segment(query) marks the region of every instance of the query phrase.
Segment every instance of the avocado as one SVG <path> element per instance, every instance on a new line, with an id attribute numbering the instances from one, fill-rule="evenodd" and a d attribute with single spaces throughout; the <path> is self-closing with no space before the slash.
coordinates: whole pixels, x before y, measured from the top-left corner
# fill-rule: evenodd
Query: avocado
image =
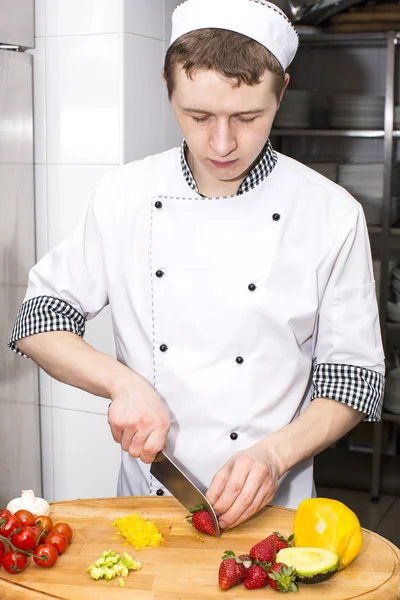
<path id="1" fill-rule="evenodd" d="M 297 581 L 304 583 L 319 583 L 328 579 L 334 575 L 338 569 L 340 560 L 338 555 L 332 551 L 320 548 L 306 547 L 288 547 L 279 551 L 276 558 L 276 562 L 280 562 L 295 568 L 297 572 Z"/>

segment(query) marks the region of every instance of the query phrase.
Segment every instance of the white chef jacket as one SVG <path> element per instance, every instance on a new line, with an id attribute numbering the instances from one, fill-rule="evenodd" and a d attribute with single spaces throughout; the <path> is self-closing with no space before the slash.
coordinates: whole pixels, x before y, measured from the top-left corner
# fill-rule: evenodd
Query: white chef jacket
<path id="1" fill-rule="evenodd" d="M 31 271 L 27 293 L 12 333 L 10 347 L 18 353 L 17 339 L 40 331 L 69 330 L 83 336 L 85 320 L 94 318 L 106 304 L 110 304 L 118 360 L 147 379 L 162 396 L 173 423 L 167 441 L 167 452 L 205 491 L 216 473 L 236 451 L 245 449 L 293 421 L 308 405 L 313 397 L 330 397 L 365 413 L 367 420 L 378 420 L 381 412 L 384 362 L 368 235 L 362 208 L 345 190 L 296 161 L 278 153 L 275 167 L 257 185 L 235 196 L 210 198 L 201 196 L 184 174 L 180 148 L 122 166 L 103 175 L 85 214 L 73 234 L 43 258 Z M 123 452 L 118 487 L 118 495 L 144 495 L 168 493 L 149 473 L 149 466 Z M 282 477 L 273 503 L 296 509 L 300 501 L 314 494 L 312 460 L 304 461 Z"/>

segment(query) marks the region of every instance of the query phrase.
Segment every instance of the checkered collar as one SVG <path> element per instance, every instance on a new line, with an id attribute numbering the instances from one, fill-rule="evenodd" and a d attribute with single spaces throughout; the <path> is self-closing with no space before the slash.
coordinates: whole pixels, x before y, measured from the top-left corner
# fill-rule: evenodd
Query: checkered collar
<path id="1" fill-rule="evenodd" d="M 273 149 L 270 140 L 268 140 L 258 161 L 252 169 L 247 175 L 239 187 L 236 195 L 240 195 L 254 188 L 266 178 L 273 171 L 278 159 L 277 153 Z M 183 141 L 180 152 L 181 160 L 181 164 L 183 175 L 187 183 L 192 189 L 198 193 L 198 188 L 186 159 L 186 152 L 188 148 L 186 141 Z"/>

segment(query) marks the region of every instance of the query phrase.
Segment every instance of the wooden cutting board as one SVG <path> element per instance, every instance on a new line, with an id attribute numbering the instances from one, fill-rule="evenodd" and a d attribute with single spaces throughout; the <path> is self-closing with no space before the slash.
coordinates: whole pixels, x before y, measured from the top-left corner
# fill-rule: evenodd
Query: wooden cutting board
<path id="1" fill-rule="evenodd" d="M 269 506 L 254 519 L 217 538 L 199 534 L 184 520 L 188 512 L 172 497 L 129 497 L 125 498 L 92 499 L 51 504 L 51 518 L 68 522 L 74 530 L 74 540 L 53 568 L 41 568 L 32 563 L 23 573 L 12 575 L 0 569 L 0 600 L 119 600 L 123 598 L 134 600 L 193 600 L 258 598 L 278 600 L 275 592 L 270 587 L 249 591 L 242 585 L 225 592 L 220 591 L 217 582 L 218 569 L 223 551 L 230 548 L 238 554 L 248 552 L 251 546 L 276 529 L 286 536 L 293 531 L 294 510 Z M 374 533 L 363 529 L 364 543 L 361 553 L 351 565 L 324 583 L 312 585 L 300 585 L 300 591 L 292 598 L 299 600 L 400 600 L 400 551 L 391 543 Z M 111 525 L 115 518 L 131 514 L 135 510 L 142 516 L 155 521 L 165 540 L 160 547 L 135 551 L 132 546 L 123 547 L 121 539 L 112 540 L 117 530 Z M 117 578 L 109 582 L 103 580 L 93 581 L 85 569 L 99 557 L 102 551 L 112 549 L 119 553 L 125 550 L 144 565 L 140 571 L 130 572 L 124 589 L 120 587 Z"/>

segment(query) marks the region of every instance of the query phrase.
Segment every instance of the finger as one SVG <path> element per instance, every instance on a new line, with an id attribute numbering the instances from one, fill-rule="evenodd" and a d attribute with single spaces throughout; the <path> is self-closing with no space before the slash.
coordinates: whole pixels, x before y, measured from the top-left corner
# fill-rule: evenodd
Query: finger
<path id="1" fill-rule="evenodd" d="M 120 443 L 122 448 L 125 452 L 128 452 L 134 438 L 138 435 L 138 431 L 135 429 L 126 427 L 122 431 L 120 439 Z"/>
<path id="2" fill-rule="evenodd" d="M 275 491 L 270 490 L 266 493 L 263 494 L 260 489 L 260 492 L 255 498 L 253 502 L 243 514 L 233 523 L 227 528 L 233 529 L 253 516 L 268 505 L 274 499 Z"/>
<path id="3" fill-rule="evenodd" d="M 248 465 L 242 461 L 234 461 L 230 475 L 222 492 L 222 493 L 214 505 L 214 510 L 218 511 L 222 515 L 226 513 L 231 507 L 243 489 L 249 473 Z"/>
<path id="4" fill-rule="evenodd" d="M 220 523 L 222 528 L 225 529 L 232 525 L 253 503 L 259 491 L 265 484 L 265 470 L 263 469 L 254 467 L 248 474 L 247 478 L 243 487 L 239 494 L 228 510 L 220 515 Z"/>
<path id="5" fill-rule="evenodd" d="M 227 482 L 230 476 L 232 466 L 228 463 L 217 472 L 213 478 L 209 487 L 206 493 L 206 497 L 210 502 L 213 507 L 223 492 L 225 488 Z"/>
<path id="6" fill-rule="evenodd" d="M 142 454 L 143 448 L 151 432 L 151 431 L 142 429 L 135 434 L 131 439 L 131 442 L 128 448 L 128 452 L 132 457 L 136 458 L 140 458 L 141 454 Z"/>
<path id="7" fill-rule="evenodd" d="M 158 452 L 165 449 L 166 441 L 166 433 L 164 430 L 156 429 L 151 432 L 144 444 L 141 451 L 140 458 L 144 463 L 149 464 L 153 462 Z"/>

